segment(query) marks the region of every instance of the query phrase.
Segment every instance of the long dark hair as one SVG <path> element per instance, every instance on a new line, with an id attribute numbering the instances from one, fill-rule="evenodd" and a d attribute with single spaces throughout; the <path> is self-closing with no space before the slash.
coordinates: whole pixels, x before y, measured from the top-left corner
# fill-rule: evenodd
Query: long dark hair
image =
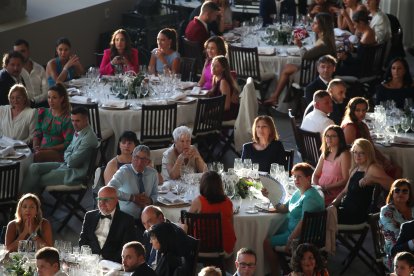
<path id="1" fill-rule="evenodd" d="M 223 77 L 228 83 L 230 87 L 230 90 L 237 95 L 238 95 L 239 91 L 238 92 L 238 87 L 234 79 L 231 74 L 230 67 L 228 60 L 225 56 L 221 55 L 214 57 L 212 62 L 216 61 L 216 60 L 220 63 L 223 68 Z M 216 76 L 214 76 L 214 79 L 216 79 Z"/>
<path id="2" fill-rule="evenodd" d="M 69 101 L 69 97 L 66 89 L 64 85 L 60 83 L 56 83 L 55 85 L 50 87 L 48 90 L 49 91 L 53 91 L 57 93 L 60 97 L 64 97 L 63 98 L 62 106 L 61 107 L 65 114 L 69 114 L 71 110 L 71 106 Z"/>
<path id="3" fill-rule="evenodd" d="M 149 236 L 151 237 L 155 237 L 158 241 L 160 245 L 160 252 L 165 254 L 166 253 L 176 253 L 177 249 L 176 247 L 176 243 L 175 239 L 171 238 L 171 233 L 175 232 L 174 228 L 170 222 L 163 222 L 154 225 L 150 228 L 149 232 Z"/>
<path id="4" fill-rule="evenodd" d="M 334 32 L 334 27 L 332 17 L 329 13 L 319 13 L 315 15 L 315 18 L 318 22 L 319 27 L 320 31 L 322 34 L 322 39 L 326 45 L 327 45 L 332 49 L 336 49 L 335 39 Z"/>
<path id="5" fill-rule="evenodd" d="M 346 143 L 345 136 L 343 130 L 340 126 L 336 125 L 329 125 L 325 130 L 323 134 L 322 144 L 321 147 L 321 151 L 324 156 L 326 159 L 331 151 L 329 147 L 327 146 L 325 137 L 328 131 L 331 130 L 335 132 L 336 132 L 339 141 L 338 144 L 338 148 L 337 152 L 335 156 L 335 159 L 340 156 L 343 152 L 348 150 L 348 148 Z"/>
<path id="6" fill-rule="evenodd" d="M 409 87 L 413 84 L 413 80 L 411 75 L 409 66 L 407 62 L 404 58 L 400 57 L 397 57 L 390 62 L 386 70 L 384 77 L 384 83 L 387 83 L 391 81 L 392 79 L 392 67 L 395 62 L 401 62 L 405 70 L 405 74 L 403 80 L 403 87 L 405 88 Z"/>
<path id="7" fill-rule="evenodd" d="M 113 33 L 110 44 L 111 57 L 111 61 L 115 56 L 118 56 L 119 55 L 118 51 L 115 46 L 115 39 L 116 35 L 121 34 L 124 36 L 125 40 L 125 52 L 124 54 L 128 60 L 132 60 L 132 43 L 130 38 L 126 30 L 122 29 L 118 29 Z"/>
<path id="8" fill-rule="evenodd" d="M 217 48 L 217 55 L 221 55 L 226 56 L 227 54 L 227 44 L 222 37 L 218 36 L 211 36 L 204 44 L 204 50 L 205 52 L 209 43 L 215 43 Z M 212 61 L 210 60 L 206 60 L 206 62 L 208 61 Z"/>
<path id="9" fill-rule="evenodd" d="M 203 174 L 200 181 L 200 194 L 206 198 L 208 202 L 212 204 L 217 203 L 223 202 L 224 201 L 226 197 L 224 193 L 222 180 L 220 176 L 217 172 L 212 171 L 208 171 Z"/>
<path id="10" fill-rule="evenodd" d="M 369 107 L 369 103 L 368 100 L 362 97 L 354 97 L 349 101 L 347 105 L 342 123 L 350 121 L 355 124 L 358 128 L 362 138 L 368 138 L 369 136 L 369 132 L 368 134 L 364 123 L 363 122 L 359 122 L 358 119 L 355 114 L 356 108 L 358 104 L 365 104 L 367 108 L 368 111 Z"/>

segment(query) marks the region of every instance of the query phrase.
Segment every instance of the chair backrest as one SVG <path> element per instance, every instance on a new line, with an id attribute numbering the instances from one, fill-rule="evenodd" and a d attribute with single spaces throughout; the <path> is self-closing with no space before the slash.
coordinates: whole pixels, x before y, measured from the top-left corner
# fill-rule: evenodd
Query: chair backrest
<path id="1" fill-rule="evenodd" d="M 88 115 L 89 123 L 94 131 L 96 135 L 99 139 L 102 139 L 102 135 L 100 123 L 99 108 L 98 103 L 90 103 L 86 104 L 76 103 L 71 103 L 72 108 L 79 106 L 85 107 L 88 111 Z"/>
<path id="2" fill-rule="evenodd" d="M 97 159 L 98 153 L 100 150 L 101 144 L 101 140 L 99 139 L 98 147 L 94 148 L 90 156 L 89 164 L 84 184 L 88 185 L 88 186 L 92 184 L 93 187 L 95 176 L 95 171 L 97 167 Z"/>
<path id="3" fill-rule="evenodd" d="M 296 121 L 295 117 L 292 113 L 292 111 L 290 108 L 288 112 L 290 119 L 290 121 L 296 144 L 298 150 L 302 155 L 303 143 L 303 139 L 299 131 L 299 126 Z"/>
<path id="4" fill-rule="evenodd" d="M 256 81 L 260 82 L 261 80 L 260 69 L 259 64 L 258 51 L 257 47 L 251 48 L 241 47 L 229 45 L 228 49 L 228 53 L 231 71 L 232 70 L 236 71 L 239 79 L 247 80 L 248 77 L 252 77 Z"/>
<path id="5" fill-rule="evenodd" d="M 196 73 L 195 67 L 196 61 L 196 59 L 194 58 L 185 57 L 181 57 L 180 62 L 180 67 L 181 81 L 193 81 L 194 77 Z"/>
<path id="6" fill-rule="evenodd" d="M 301 153 L 302 161 L 306 162 L 315 167 L 317 164 L 320 156 L 321 140 L 320 133 L 318 132 L 312 132 L 304 130 L 299 128 L 298 130 L 303 142 L 302 141 L 303 147 Z"/>
<path id="7" fill-rule="evenodd" d="M 172 140 L 172 131 L 176 128 L 177 116 L 177 103 L 172 104 L 164 105 L 142 105 L 141 128 L 140 142 L 148 144 L 151 148 L 155 148 L 164 147 L 168 146 Z M 151 146 L 151 144 L 156 146 L 155 147 Z"/>
<path id="8" fill-rule="evenodd" d="M 371 230 L 374 249 L 375 255 L 376 260 L 382 262 L 382 258 L 386 256 L 386 254 L 384 250 L 385 240 L 384 236 L 379 224 L 379 213 L 374 213 L 376 214 L 369 214 L 368 217 L 368 222 L 370 225 Z"/>
<path id="9" fill-rule="evenodd" d="M 193 136 L 207 134 L 215 132 L 219 132 L 221 129 L 224 110 L 225 94 L 220 96 L 211 98 L 203 99 L 198 99 L 197 103 L 196 116 L 194 123 L 194 127 L 192 132 Z"/>
<path id="10" fill-rule="evenodd" d="M 187 238 L 187 243 L 189 250 L 188 254 L 184 257 L 185 261 L 184 264 L 186 275 L 196 275 L 198 259 L 198 256 L 200 244 L 200 240 L 188 235 Z"/>
<path id="11" fill-rule="evenodd" d="M 317 68 L 316 64 L 318 59 L 302 59 L 300 72 L 300 76 L 299 85 L 303 88 L 305 87 L 311 82 L 315 79 L 318 74 Z"/>
<path id="12" fill-rule="evenodd" d="M 203 46 L 198 42 L 189 40 L 183 36 L 182 39 L 183 47 L 183 56 L 186 57 L 194 58 L 196 61 L 195 67 L 197 71 L 197 73 L 201 73 L 202 68 L 204 63 Z"/>
<path id="13" fill-rule="evenodd" d="M 0 181 L 1 185 L 0 194 L 0 204 L 2 203 L 17 202 L 18 198 L 19 182 L 20 162 L 16 162 L 11 164 L 3 166 L 0 166 Z"/>
<path id="14" fill-rule="evenodd" d="M 382 71 L 384 62 L 384 58 L 386 50 L 386 44 L 378 44 L 371 46 L 364 46 L 360 45 L 359 47 L 365 47 L 364 55 L 362 57 L 361 64 L 360 78 L 366 77 L 377 76 L 382 77 Z"/>
<path id="15" fill-rule="evenodd" d="M 190 213 L 182 209 L 181 214 L 181 222 L 187 225 L 188 228 L 187 233 L 191 236 L 195 238 L 200 240 L 200 252 L 205 253 L 220 253 L 224 251 L 223 248 L 222 227 L 221 222 L 221 213 Z"/>
<path id="16" fill-rule="evenodd" d="M 326 232 L 327 212 L 326 210 L 319 212 L 305 212 L 304 214 L 301 233 L 299 241 L 299 244 L 305 243 L 309 243 L 313 244 L 319 248 L 324 247 L 326 238 Z"/>
<path id="17" fill-rule="evenodd" d="M 291 171 L 293 167 L 294 160 L 294 156 L 295 150 L 293 149 L 289 150 L 285 150 L 285 163 L 283 164 L 284 166 L 285 171 L 287 171 L 289 172 L 289 176 L 291 176 Z"/>
<path id="18" fill-rule="evenodd" d="M 389 52 L 388 61 L 396 57 L 404 57 L 405 53 L 403 43 L 403 30 L 398 19 L 395 15 L 390 14 L 386 14 L 390 22 L 391 28 L 391 46 Z"/>

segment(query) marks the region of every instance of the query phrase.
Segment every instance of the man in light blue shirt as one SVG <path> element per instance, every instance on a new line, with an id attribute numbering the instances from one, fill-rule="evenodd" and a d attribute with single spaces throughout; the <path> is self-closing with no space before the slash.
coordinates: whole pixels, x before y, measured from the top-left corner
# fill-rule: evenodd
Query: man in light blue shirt
<path id="1" fill-rule="evenodd" d="M 158 195 L 158 178 L 157 171 L 153 168 L 149 167 L 150 162 L 150 149 L 144 145 L 139 145 L 134 150 L 132 156 L 132 163 L 124 165 L 116 172 L 108 184 L 110 186 L 114 187 L 117 191 L 120 207 L 122 211 L 133 216 L 136 220 L 140 220 L 141 212 L 144 207 L 156 203 Z"/>

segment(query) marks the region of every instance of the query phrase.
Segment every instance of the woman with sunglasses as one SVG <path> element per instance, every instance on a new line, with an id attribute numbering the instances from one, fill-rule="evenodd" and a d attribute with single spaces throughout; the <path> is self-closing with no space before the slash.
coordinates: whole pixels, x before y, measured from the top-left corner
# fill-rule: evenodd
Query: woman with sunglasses
<path id="1" fill-rule="evenodd" d="M 386 200 L 387 205 L 383 206 L 380 213 L 380 226 L 385 239 L 384 250 L 387 255 L 384 261 L 385 265 L 391 269 L 392 269 L 392 261 L 391 250 L 396 242 L 400 232 L 400 225 L 407 221 L 413 220 L 414 216 L 414 203 L 411 183 L 406 179 L 398 179 L 393 182 Z"/>

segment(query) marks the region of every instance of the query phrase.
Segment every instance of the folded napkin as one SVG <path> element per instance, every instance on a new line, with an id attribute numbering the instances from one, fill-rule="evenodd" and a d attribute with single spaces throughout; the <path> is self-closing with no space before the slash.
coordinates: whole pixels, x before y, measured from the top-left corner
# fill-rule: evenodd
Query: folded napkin
<path id="1" fill-rule="evenodd" d="M 197 86 L 193 87 L 193 89 L 191 90 L 191 94 L 200 94 L 201 92 L 201 87 Z"/>
<path id="2" fill-rule="evenodd" d="M 79 94 L 81 94 L 79 89 L 78 89 L 74 87 L 70 87 L 72 88 L 68 88 L 67 91 L 69 96 L 81 95 Z"/>
<path id="3" fill-rule="evenodd" d="M 84 103 L 84 104 L 89 103 L 93 102 L 91 101 L 93 100 L 89 97 L 83 96 L 74 96 L 72 97 L 71 98 L 71 102 Z"/>
<path id="4" fill-rule="evenodd" d="M 17 140 L 4 136 L 0 139 L 0 145 L 4 146 L 5 147 L 11 146 L 14 147 L 18 146 L 23 147 L 21 146 L 26 146 L 28 145 L 24 142 L 19 140 Z"/>
<path id="5" fill-rule="evenodd" d="M 294 56 L 298 56 L 300 53 L 300 49 L 296 47 L 294 48 L 287 48 L 286 50 L 289 55 Z"/>
<path id="6" fill-rule="evenodd" d="M 414 136 L 395 136 L 394 138 L 394 142 L 397 143 L 410 144 L 414 144 Z"/>
<path id="7" fill-rule="evenodd" d="M 6 149 L 0 150 L 0 157 L 6 157 L 10 155 L 14 155 L 15 154 L 15 150 L 14 150 L 13 146 L 7 146 L 9 147 L 4 148 Z"/>
<path id="8" fill-rule="evenodd" d="M 104 105 L 104 106 L 109 107 L 121 108 L 125 108 L 127 106 L 127 102 L 126 101 L 112 100 L 108 100 Z"/>
<path id="9" fill-rule="evenodd" d="M 224 39 L 233 39 L 235 37 L 234 33 L 228 32 L 229 33 L 224 33 L 223 36 Z"/>
<path id="10" fill-rule="evenodd" d="M 339 37 L 340 36 L 346 36 L 351 35 L 353 34 L 348 31 L 339 29 L 340 28 L 334 28 L 334 35 Z"/>
<path id="11" fill-rule="evenodd" d="M 152 100 L 145 102 L 145 105 L 163 105 L 167 104 L 167 100 Z"/>
<path id="12" fill-rule="evenodd" d="M 188 81 L 186 82 L 182 82 L 179 84 L 179 88 L 183 90 L 185 90 L 193 87 L 198 84 L 195 82 Z"/>
<path id="13" fill-rule="evenodd" d="M 258 54 L 261 55 L 271 55 L 275 54 L 275 48 L 273 47 L 258 47 Z"/>
<path id="14" fill-rule="evenodd" d="M 184 203 L 184 201 L 176 195 L 171 192 L 166 193 L 168 194 L 163 195 L 163 197 L 165 201 L 173 204 L 177 204 Z"/>
<path id="15" fill-rule="evenodd" d="M 102 268 L 106 268 L 111 270 L 115 270 L 119 271 L 122 270 L 122 265 L 119 263 L 108 260 L 102 260 L 99 262 L 99 266 Z"/>
<path id="16" fill-rule="evenodd" d="M 69 81 L 69 85 L 76 86 L 83 86 L 88 85 L 88 84 L 90 80 L 85 78 L 82 78 L 78 79 L 73 79 Z"/>
<path id="17" fill-rule="evenodd" d="M 171 100 L 173 101 L 177 101 L 185 98 L 186 96 L 186 94 L 181 92 L 177 93 L 175 93 L 175 94 L 171 96 Z"/>

